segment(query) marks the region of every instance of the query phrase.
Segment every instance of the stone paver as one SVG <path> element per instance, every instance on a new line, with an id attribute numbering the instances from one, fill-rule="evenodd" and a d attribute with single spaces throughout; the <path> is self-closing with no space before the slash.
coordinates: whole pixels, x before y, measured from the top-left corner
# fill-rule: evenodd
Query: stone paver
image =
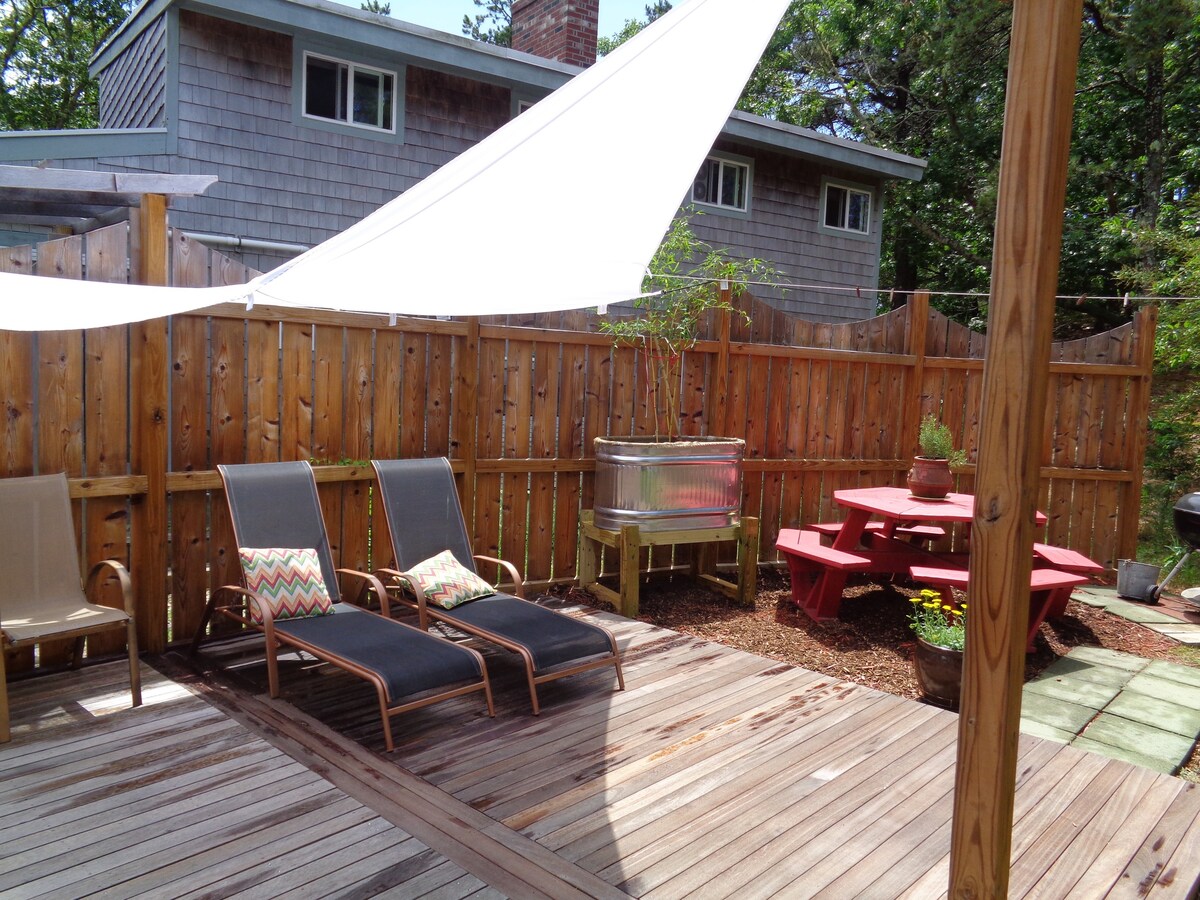
<path id="1" fill-rule="evenodd" d="M 1127 747 L 1119 747 L 1088 740 L 1081 736 L 1071 742 L 1071 746 L 1123 761 L 1165 774 L 1175 774 L 1178 767 L 1163 760 L 1143 755 Z"/>
<path id="2" fill-rule="evenodd" d="M 1020 723 L 1020 730 L 1023 734 L 1067 744 L 1072 743 L 1077 736 L 1075 732 L 1057 728 L 1022 716 Z"/>
<path id="3" fill-rule="evenodd" d="M 1149 666 L 1144 670 L 1147 674 L 1200 687 L 1200 669 L 1158 660 L 1150 662 Z"/>
<path id="4" fill-rule="evenodd" d="M 1124 681 L 1117 683 L 1098 683 L 1072 677 L 1047 677 L 1043 676 L 1026 684 L 1024 689 L 1027 694 L 1033 693 L 1054 699 L 1067 701 L 1087 707 L 1095 711 L 1105 708 L 1119 693 Z"/>
<path id="5" fill-rule="evenodd" d="M 1121 717 L 1193 740 L 1200 732 L 1200 709 L 1188 707 L 1129 691 L 1118 695 L 1104 709 L 1105 713 Z"/>
<path id="6" fill-rule="evenodd" d="M 1118 615 L 1132 622 L 1149 625 L 1163 625 L 1178 626 L 1187 624 L 1182 622 L 1177 618 L 1161 612 L 1153 608 L 1142 605 L 1129 603 L 1124 603 L 1119 606 L 1115 604 L 1105 607 L 1106 611 L 1112 614 Z"/>
<path id="7" fill-rule="evenodd" d="M 1136 691 L 1154 698 L 1166 700 L 1184 706 L 1200 709 L 1200 687 L 1146 673 L 1139 673 L 1129 680 L 1127 690 Z"/>
<path id="8" fill-rule="evenodd" d="M 1112 601 L 1112 595 L 1104 593 L 1099 593 L 1087 588 L 1077 588 L 1072 595 L 1072 599 L 1090 606 L 1101 608 L 1106 608 Z"/>
<path id="9" fill-rule="evenodd" d="M 1193 646 L 1200 645 L 1200 625 L 1181 623 L 1177 626 L 1165 625 L 1151 625 L 1145 626 L 1156 632 L 1172 639 L 1180 643 Z"/>
<path id="10" fill-rule="evenodd" d="M 1131 749 L 1146 756 L 1173 764 L 1176 769 L 1188 758 L 1195 744 L 1195 735 L 1185 738 L 1161 729 L 1135 722 L 1103 711 L 1088 725 L 1082 737 L 1102 744 Z"/>
<path id="11" fill-rule="evenodd" d="M 1096 715 L 1098 711 L 1087 706 L 1044 696 L 1034 693 L 1025 692 L 1023 696 L 1022 705 L 1022 717 L 1059 729 L 1079 734 Z"/>
<path id="12" fill-rule="evenodd" d="M 1134 673 L 1142 671 L 1149 665 L 1149 661 L 1132 655 L 1099 647 L 1075 647 L 1069 654 L 1067 658 L 1077 661 L 1099 665 Z"/>
<path id="13" fill-rule="evenodd" d="M 1058 660 L 1044 672 L 1042 677 L 1048 676 L 1112 686 L 1119 689 L 1125 685 L 1136 673 L 1078 659 L 1069 656 Z"/>
<path id="14" fill-rule="evenodd" d="M 1173 775 L 1190 755 L 1200 736 L 1200 670 L 1163 661 L 1151 661 L 1129 654 L 1092 647 L 1076 647 L 1065 657 L 1056 661 L 1023 689 L 1021 731 L 1032 735 L 1061 742 Z"/>

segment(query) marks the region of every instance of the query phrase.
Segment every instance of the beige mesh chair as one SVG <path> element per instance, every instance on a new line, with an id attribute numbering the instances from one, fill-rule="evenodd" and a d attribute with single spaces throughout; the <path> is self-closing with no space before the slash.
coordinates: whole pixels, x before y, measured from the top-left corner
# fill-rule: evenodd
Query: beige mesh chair
<path id="1" fill-rule="evenodd" d="M 86 635 L 117 629 L 127 629 L 132 705 L 142 704 L 131 586 L 126 568 L 112 559 L 93 565 L 86 582 L 89 594 L 104 570 L 110 570 L 121 584 L 125 611 L 90 603 L 81 586 L 77 551 L 66 476 L 54 475 L 0 479 L 0 557 L 3 561 L 3 575 L 0 579 L 0 742 L 10 740 L 10 719 L 5 671 L 5 655 L 11 650 L 59 639 L 75 639 L 73 666 L 79 667 Z"/>

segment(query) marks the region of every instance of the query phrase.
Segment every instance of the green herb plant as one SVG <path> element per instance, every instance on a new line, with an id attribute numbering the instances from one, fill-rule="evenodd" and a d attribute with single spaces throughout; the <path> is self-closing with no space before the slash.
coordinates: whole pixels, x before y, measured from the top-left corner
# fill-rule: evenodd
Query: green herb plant
<path id="1" fill-rule="evenodd" d="M 910 617 L 910 628 L 920 637 L 930 644 L 948 649 L 961 651 L 965 648 L 966 632 L 966 604 L 956 605 L 952 601 L 944 602 L 939 592 L 929 589 L 923 589 L 917 596 L 910 599 L 913 607 Z"/>
<path id="2" fill-rule="evenodd" d="M 930 459 L 945 459 L 953 469 L 963 465 L 967 462 L 966 454 L 954 446 L 951 430 L 931 413 L 923 417 L 919 426 L 918 441 L 921 456 Z"/>
<path id="3" fill-rule="evenodd" d="M 635 316 L 610 318 L 600 323 L 600 330 L 612 336 L 615 344 L 641 346 L 645 363 L 645 387 L 649 406 L 654 412 L 655 440 L 673 441 L 679 438 L 683 354 L 695 347 L 707 315 L 714 311 L 737 312 L 726 298 L 745 292 L 751 280 L 770 279 L 776 271 L 761 259 L 737 259 L 698 239 L 691 226 L 690 216 L 700 214 L 691 208 L 675 219 L 652 260 L 642 286 L 643 296 L 633 301 Z M 723 282 L 728 287 L 728 294 L 719 289 Z"/>

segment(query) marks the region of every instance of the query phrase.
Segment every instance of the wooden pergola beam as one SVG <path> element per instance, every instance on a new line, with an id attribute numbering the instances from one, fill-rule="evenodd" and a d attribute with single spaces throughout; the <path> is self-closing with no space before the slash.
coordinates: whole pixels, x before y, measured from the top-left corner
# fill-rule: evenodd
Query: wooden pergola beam
<path id="1" fill-rule="evenodd" d="M 122 173 L 29 166 L 0 165 L 0 189 L 31 189 L 39 191 L 61 191 L 127 195 L 133 199 L 145 194 L 158 194 L 184 196 L 202 194 L 219 179 L 215 175 L 184 175 L 149 173 Z"/>
<path id="2" fill-rule="evenodd" d="M 1054 310 L 1060 258 L 1063 212 L 1082 11 L 1082 0 L 1016 0 L 1014 7 L 987 334 L 990 340 L 983 375 L 983 395 L 970 570 L 972 588 L 959 731 L 949 889 L 954 898 L 1003 898 L 1008 889 L 1029 581 Z"/>

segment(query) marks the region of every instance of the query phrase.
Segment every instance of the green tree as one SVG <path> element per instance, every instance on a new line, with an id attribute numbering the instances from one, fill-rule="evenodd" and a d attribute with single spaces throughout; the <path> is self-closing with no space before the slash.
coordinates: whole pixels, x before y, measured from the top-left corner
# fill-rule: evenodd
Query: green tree
<path id="1" fill-rule="evenodd" d="M 888 185 L 881 281 L 905 289 L 986 290 L 989 278 L 1011 12 L 1009 4 L 943 0 L 795 0 L 747 89 L 741 107 L 757 113 L 928 159 L 928 169 L 922 182 Z M 1121 290 L 1121 272 L 1131 265 L 1156 268 L 1153 245 L 1137 236 L 1179 219 L 1175 207 L 1197 188 L 1200 88 L 1200 0 L 1086 0 L 1060 286 L 1067 294 L 1110 294 Z M 1073 312 L 1096 327 L 1109 327 L 1120 318 L 1111 304 L 1087 302 Z M 985 309 L 972 301 L 942 301 L 945 311 L 965 321 L 981 318 Z"/>
<path id="2" fill-rule="evenodd" d="M 747 111 L 928 159 L 929 166 L 920 184 L 889 183 L 886 204 L 882 281 L 906 290 L 921 286 L 967 289 L 986 287 L 1003 105 L 1004 71 L 1010 11 L 1005 4 L 981 4 L 960 0 L 917 0 L 899 5 L 885 0 L 795 0 L 751 80 L 740 104 Z M 952 312 L 967 320 L 982 313 L 971 304 Z"/>
<path id="3" fill-rule="evenodd" d="M 483 11 L 472 17 L 464 14 L 461 33 L 478 41 L 505 47 L 512 47 L 512 19 L 511 10 L 512 0 L 473 0 L 474 5 Z"/>
<path id="4" fill-rule="evenodd" d="M 363 10 L 385 16 L 391 16 L 391 6 L 390 2 L 381 2 L 381 0 L 363 0 L 361 7 Z"/>
<path id="5" fill-rule="evenodd" d="M 597 43 L 597 53 L 599 58 L 605 56 L 618 46 L 625 42 L 641 31 L 649 24 L 672 9 L 672 4 L 667 0 L 657 0 L 652 4 L 648 4 L 644 6 L 646 21 L 635 19 L 626 20 L 620 31 L 610 37 L 599 37 Z"/>
<path id="6" fill-rule="evenodd" d="M 0 130 L 59 129 L 93 127 L 98 123 L 97 84 L 88 74 L 88 63 L 96 50 L 124 19 L 131 5 L 130 0 L 0 0 Z"/>

